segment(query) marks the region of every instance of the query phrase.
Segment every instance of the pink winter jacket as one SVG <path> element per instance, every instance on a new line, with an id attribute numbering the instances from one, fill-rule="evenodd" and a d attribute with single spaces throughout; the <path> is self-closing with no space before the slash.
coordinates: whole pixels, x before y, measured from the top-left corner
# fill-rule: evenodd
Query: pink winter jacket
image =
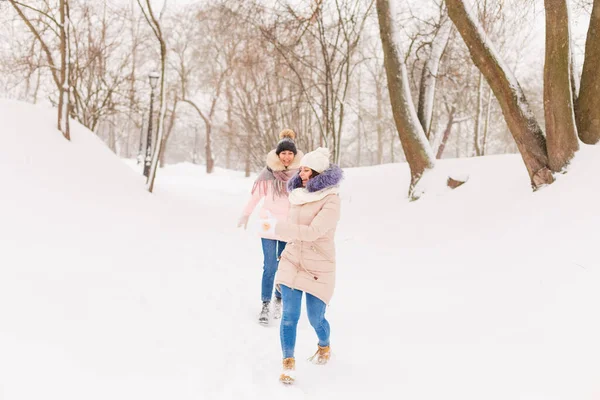
<path id="1" fill-rule="evenodd" d="M 293 289 L 297 289 L 311 294 L 329 305 L 335 286 L 336 256 L 334 238 L 337 225 L 340 215 L 340 197 L 336 194 L 330 194 L 320 200 L 300 205 L 292 205 L 287 222 L 277 224 L 274 232 L 284 238 L 288 243 L 282 254 L 275 280 L 275 284 L 283 284 Z"/>
<path id="2" fill-rule="evenodd" d="M 244 209 L 242 215 L 248 217 L 251 215 L 259 202 L 264 198 L 264 202 L 259 212 L 259 218 L 266 218 L 269 211 L 278 222 L 286 221 L 290 207 L 288 196 L 274 196 L 272 183 L 269 182 L 266 193 L 260 193 L 260 190 L 255 190 Z M 267 166 L 274 171 L 281 171 L 286 170 L 273 149 L 267 156 Z M 298 151 L 293 162 L 287 169 L 290 170 L 298 170 L 300 161 L 304 153 Z M 283 240 L 279 235 L 269 235 L 262 232 L 261 237 L 268 239 L 279 240 Z"/>

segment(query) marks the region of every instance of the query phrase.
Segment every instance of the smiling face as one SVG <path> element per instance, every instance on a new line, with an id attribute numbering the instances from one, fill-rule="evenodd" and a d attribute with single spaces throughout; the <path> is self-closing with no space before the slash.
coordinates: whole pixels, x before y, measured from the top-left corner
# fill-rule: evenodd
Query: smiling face
<path id="1" fill-rule="evenodd" d="M 284 150 L 279 153 L 279 158 L 282 163 L 285 167 L 289 167 L 292 163 L 294 159 L 295 155 L 292 151 Z"/>
<path id="2" fill-rule="evenodd" d="M 300 177 L 302 180 L 302 186 L 305 187 L 306 187 L 308 180 L 312 177 L 313 173 L 313 171 L 311 168 L 305 167 L 301 167 L 300 172 Z"/>

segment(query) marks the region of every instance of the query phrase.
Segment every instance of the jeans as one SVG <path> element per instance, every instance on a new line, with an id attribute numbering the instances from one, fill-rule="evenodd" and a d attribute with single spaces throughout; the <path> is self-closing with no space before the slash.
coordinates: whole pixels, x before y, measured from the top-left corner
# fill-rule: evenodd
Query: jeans
<path id="1" fill-rule="evenodd" d="M 294 357 L 294 353 L 296 338 L 297 325 L 300 317 L 303 292 L 280 284 L 283 300 L 283 312 L 280 327 L 280 337 L 283 355 L 283 359 Z M 309 321 L 316 333 L 319 340 L 318 344 L 322 347 L 329 346 L 330 332 L 330 326 L 328 322 L 325 318 L 326 304 L 318 298 L 306 292 L 306 306 Z"/>
<path id="2" fill-rule="evenodd" d="M 286 242 L 262 238 L 262 245 L 264 257 L 264 261 L 262 279 L 262 288 L 261 293 L 262 301 L 266 302 L 270 301 L 272 297 L 275 275 L 277 271 L 279 262 L 278 260 L 286 246 Z M 276 290 L 275 295 L 278 299 L 281 299 L 281 294 Z"/>

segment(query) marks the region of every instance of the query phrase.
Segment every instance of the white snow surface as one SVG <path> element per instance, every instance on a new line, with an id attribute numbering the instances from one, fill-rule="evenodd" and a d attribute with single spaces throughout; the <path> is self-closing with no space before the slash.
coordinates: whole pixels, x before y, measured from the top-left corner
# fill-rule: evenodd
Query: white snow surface
<path id="1" fill-rule="evenodd" d="M 207 177 L 202 166 L 179 164 L 159 170 L 154 195 L 146 192 L 139 167 L 116 158 L 97 137 L 75 122 L 70 143 L 56 130 L 56 111 L 21 103 L 0 100 L 1 135 L 0 176 L 3 184 L 0 206 L 0 400 L 101 399 L 334 399 L 481 400 L 600 400 L 600 271 L 597 251 L 600 221 L 600 147 L 583 146 L 569 172 L 554 184 L 532 194 L 526 171 L 518 155 L 440 161 L 423 182 L 427 194 L 417 202 L 406 201 L 409 173 L 405 163 L 347 170 L 342 189 L 342 216 L 337 233 L 338 277 L 335 295 L 327 313 L 332 329 L 332 361 L 326 366 L 315 366 L 305 360 L 315 352 L 317 340 L 303 310 L 297 340 L 297 382 L 290 388 L 278 383 L 281 359 L 277 321 L 265 328 L 258 324 L 262 258 L 259 238 L 235 227 L 253 181 L 239 172 L 221 170 Z M 447 174 L 469 176 L 468 183 L 453 191 L 442 189 Z"/>

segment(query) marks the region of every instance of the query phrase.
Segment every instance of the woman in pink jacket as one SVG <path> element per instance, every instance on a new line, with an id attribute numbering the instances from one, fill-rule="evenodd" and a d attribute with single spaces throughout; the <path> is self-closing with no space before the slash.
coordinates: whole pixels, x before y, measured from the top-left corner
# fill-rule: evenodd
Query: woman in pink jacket
<path id="1" fill-rule="evenodd" d="M 280 134 L 280 140 L 275 149 L 268 153 L 265 167 L 261 172 L 254 183 L 251 196 L 238 223 L 238 227 L 246 227 L 250 216 L 259 202 L 264 199 L 260 213 L 261 217 L 271 216 L 277 220 L 286 221 L 290 207 L 286 185 L 290 178 L 298 171 L 299 161 L 304 154 L 297 150 L 294 140 L 296 135 L 291 129 L 285 129 Z M 273 293 L 274 279 L 278 266 L 280 256 L 284 249 L 286 244 L 280 236 L 273 234 L 262 234 L 262 246 L 264 258 L 261 291 L 262 307 L 259 317 L 259 323 L 266 325 L 269 321 L 269 314 L 270 304 Z M 273 313 L 274 318 L 281 318 L 281 292 L 275 291 L 275 303 Z"/>
<path id="2" fill-rule="evenodd" d="M 308 318 L 318 337 L 318 350 L 310 359 L 316 364 L 326 364 L 330 357 L 330 326 L 325 317 L 326 307 L 333 294 L 335 283 L 336 259 L 334 238 L 340 214 L 339 184 L 343 177 L 343 171 L 337 166 L 329 162 L 329 149 L 319 148 L 305 155 L 300 162 L 301 167 L 299 173 L 289 180 L 288 186 L 291 208 L 287 222 L 282 222 L 273 218 L 261 220 L 261 230 L 266 233 L 273 233 L 284 238 L 288 243 L 282 255 L 275 282 L 280 289 L 283 297 L 283 315 L 280 327 L 280 334 L 283 357 L 283 371 L 280 376 L 280 382 L 291 383 L 295 380 L 295 364 L 294 353 L 297 326 L 300 315 L 302 297 L 305 292 Z"/>

